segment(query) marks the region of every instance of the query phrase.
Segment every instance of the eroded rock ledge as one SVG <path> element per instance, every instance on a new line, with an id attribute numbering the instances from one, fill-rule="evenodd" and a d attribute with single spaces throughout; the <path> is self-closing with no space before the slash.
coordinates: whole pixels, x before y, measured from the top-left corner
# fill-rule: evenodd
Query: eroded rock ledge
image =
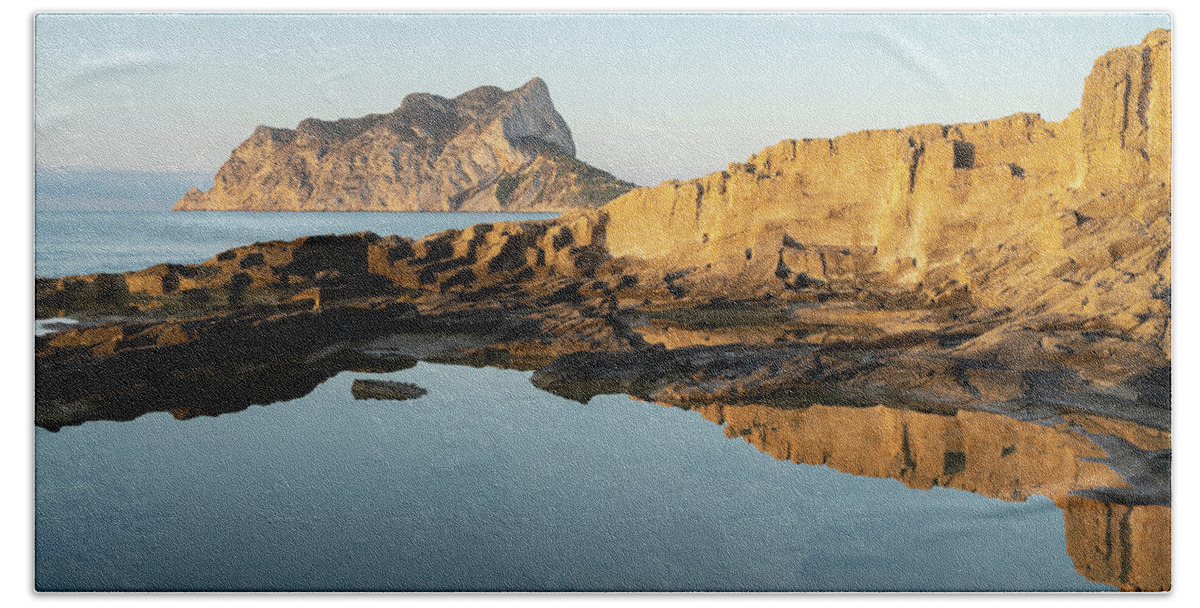
<path id="1" fill-rule="evenodd" d="M 296 383 L 297 365 L 288 363 L 281 381 L 267 380 L 277 363 L 303 361 L 313 379 L 300 384 L 310 388 L 341 368 L 342 362 L 377 355 L 498 364 L 537 369 L 535 385 L 584 402 L 594 394 L 619 392 L 687 406 L 711 400 L 753 401 L 796 407 L 818 402 L 863 405 L 887 402 L 937 409 L 987 409 L 1029 417 L 1053 417 L 1060 407 L 1079 408 L 1168 429 L 1170 364 L 1159 344 L 1109 320 L 1053 313 L 1017 316 L 1011 308 L 989 308 L 934 290 L 840 290 L 816 285 L 797 290 L 780 280 L 775 290 L 744 300 L 678 286 L 674 277 L 609 255 L 604 245 L 607 223 L 602 213 L 552 221 L 486 224 L 416 240 L 370 234 L 313 237 L 239 247 L 197 265 L 159 265 L 138 272 L 39 280 L 38 302 L 41 315 L 118 315 L 129 319 L 75 327 L 37 339 L 37 423 L 50 428 L 91 418 L 102 402 L 126 408 L 140 400 L 149 409 L 175 409 L 175 393 L 191 393 L 198 402 L 231 391 L 243 396 L 225 403 L 273 402 L 271 395 L 215 388 L 237 377 L 267 385 Z M 202 390 L 182 391 L 187 382 L 206 384 Z"/>

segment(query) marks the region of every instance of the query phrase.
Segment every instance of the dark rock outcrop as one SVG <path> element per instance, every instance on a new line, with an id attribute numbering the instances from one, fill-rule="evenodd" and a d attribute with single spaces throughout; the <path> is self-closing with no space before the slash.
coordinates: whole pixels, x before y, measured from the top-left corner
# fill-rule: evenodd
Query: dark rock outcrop
<path id="1" fill-rule="evenodd" d="M 399 401 L 415 399 L 427 394 L 426 390 L 414 384 L 402 382 L 367 379 L 355 379 L 352 385 L 352 394 L 356 400 L 392 400 Z"/>

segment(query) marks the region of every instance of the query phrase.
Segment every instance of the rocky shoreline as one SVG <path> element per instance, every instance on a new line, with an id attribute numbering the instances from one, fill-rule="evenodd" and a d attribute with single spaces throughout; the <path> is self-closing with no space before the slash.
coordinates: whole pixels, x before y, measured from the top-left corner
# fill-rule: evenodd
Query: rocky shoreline
<path id="1" fill-rule="evenodd" d="M 596 394 L 619 393 L 685 407 L 710 402 L 759 403 L 792 408 L 818 403 L 861 406 L 883 403 L 927 411 L 986 410 L 1022 419 L 1051 420 L 1065 411 L 1083 411 L 1170 430 L 1170 362 L 1107 322 L 1049 315 L 1013 320 L 999 311 L 964 306 L 923 292 L 873 294 L 783 290 L 748 300 L 681 292 L 668 274 L 632 273 L 629 266 L 602 253 L 604 222 L 575 224 L 568 219 L 484 225 L 432 235 L 418 241 L 366 233 L 257 244 L 224 252 L 199 265 L 161 265 L 122 275 L 91 275 L 42 282 L 38 295 L 39 307 L 64 315 L 132 318 L 65 329 L 37 338 L 37 425 L 52 429 L 107 415 L 126 420 L 138 409 L 218 413 L 299 396 L 337 372 L 384 361 L 421 359 L 536 369 L 532 382 L 545 390 L 583 402 Z"/>
<path id="2" fill-rule="evenodd" d="M 239 246 L 199 264 L 160 264 L 135 272 L 36 279 L 37 318 L 73 317 L 85 322 L 36 338 L 36 426 L 52 430 L 93 420 L 128 420 L 150 411 L 169 411 L 179 419 L 237 411 L 301 396 L 341 370 L 396 371 L 420 360 L 535 370 L 531 382 L 548 392 L 580 401 L 611 392 L 704 412 L 746 409 L 785 419 L 829 406 L 862 413 L 884 405 L 935 426 L 948 418 L 981 416 L 1063 432 L 1108 454 L 1121 480 L 1079 481 L 1052 496 L 1060 504 L 1087 497 L 1126 506 L 1170 505 L 1171 338 L 1170 34 L 1159 29 L 1135 47 L 1115 49 L 1096 61 L 1079 110 L 1057 124 L 1024 114 L 982 123 L 861 132 L 826 140 L 787 140 L 709 177 L 630 191 L 598 209 L 574 209 L 554 220 L 482 224 L 414 239 L 368 233 L 317 236 Z M 1128 565 L 1105 563 L 1105 576 L 1133 589 L 1170 586 L 1152 573 L 1145 585 L 1130 583 Z"/>
<path id="3" fill-rule="evenodd" d="M 854 474 L 894 478 L 916 488 L 955 487 L 1010 501 L 1046 494 L 1064 511 L 1070 554 L 1081 574 L 1132 591 L 1170 588 L 1170 368 L 1106 325 L 1069 320 L 1020 321 L 913 293 L 861 295 L 783 292 L 747 301 L 680 293 L 663 277 L 629 273 L 629 267 L 591 252 L 596 233 L 564 246 L 563 219 L 456 230 L 415 241 L 361 234 L 252 245 L 223 253 L 200 265 L 152 268 L 107 280 L 116 285 L 176 285 L 160 292 L 132 291 L 86 298 L 95 278 L 77 277 L 44 283 L 39 297 L 86 321 L 37 338 L 35 424 L 50 431 L 92 420 L 129 420 L 152 411 L 167 411 L 179 419 L 219 415 L 301 397 L 340 371 L 383 373 L 410 368 L 419 360 L 533 370 L 532 383 L 543 390 L 584 403 L 597 394 L 619 394 L 696 411 L 776 458 L 828 466 Z M 1127 363 L 1129 374 L 1108 386 L 1097 384 L 1113 360 Z M 207 292 L 181 314 L 180 288 Z M 360 387 L 361 398 L 396 398 Z M 475 282 L 455 277 L 478 270 Z"/>

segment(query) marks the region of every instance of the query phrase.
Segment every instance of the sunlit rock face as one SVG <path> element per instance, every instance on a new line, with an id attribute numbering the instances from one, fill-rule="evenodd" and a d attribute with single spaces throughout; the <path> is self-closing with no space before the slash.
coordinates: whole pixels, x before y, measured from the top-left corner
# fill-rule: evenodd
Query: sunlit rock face
<path id="1" fill-rule="evenodd" d="M 855 475 L 896 479 L 913 488 L 951 487 L 1007 501 L 1023 501 L 1035 494 L 1049 497 L 1063 510 L 1067 549 L 1078 571 L 1089 579 L 1132 591 L 1158 591 L 1171 589 L 1169 470 L 1153 478 L 1116 472 L 1135 470 L 1158 450 L 1170 449 L 1170 434 L 1125 421 L 1072 413 L 1057 421 L 1028 422 L 990 413 L 959 411 L 949 416 L 887 407 L 848 408 L 818 405 L 801 409 L 719 403 L 693 407 L 705 418 L 724 426 L 727 437 L 740 438 L 775 458 L 808 465 L 821 465 Z M 1094 438 L 1116 438 L 1136 448 L 1122 456 L 1108 453 Z M 1107 498 L 1091 494 L 1096 489 L 1110 489 Z"/>
<path id="2" fill-rule="evenodd" d="M 175 210 L 338 211 L 557 211 L 580 206 L 597 206 L 631 189 L 631 185 L 576 159 L 574 142 L 569 128 L 553 106 L 546 83 L 536 77 L 518 89 L 506 92 L 493 86 L 479 87 L 452 99 L 421 93 L 407 95 L 399 108 L 390 113 L 333 121 L 305 119 L 294 130 L 261 126 L 233 152 L 207 191 L 192 190 L 176 203 Z"/>
<path id="3" fill-rule="evenodd" d="M 829 139 L 785 140 L 710 176 L 631 191 L 602 208 L 609 220 L 606 244 L 613 257 L 636 260 L 645 267 L 691 272 L 676 284 L 690 292 L 748 294 L 899 289 L 921 291 L 931 303 L 958 301 L 1025 314 L 1059 314 L 1102 319 L 1169 357 L 1171 98 L 1171 45 L 1169 32 L 1157 29 L 1138 46 L 1114 49 L 1098 59 L 1085 84 L 1081 107 L 1061 122 L 1047 122 L 1035 114 L 1019 114 L 972 124 L 922 125 L 900 129 L 863 131 Z"/>
<path id="4" fill-rule="evenodd" d="M 1088 179 L 1096 187 L 1119 187 L 1126 184 L 1158 180 L 1170 184 L 1171 136 L 1171 36 L 1167 30 L 1157 30 L 1148 34 L 1140 46 L 1114 49 L 1096 60 L 1091 75 L 1086 79 L 1081 111 L 1082 115 L 1081 138 Z"/>

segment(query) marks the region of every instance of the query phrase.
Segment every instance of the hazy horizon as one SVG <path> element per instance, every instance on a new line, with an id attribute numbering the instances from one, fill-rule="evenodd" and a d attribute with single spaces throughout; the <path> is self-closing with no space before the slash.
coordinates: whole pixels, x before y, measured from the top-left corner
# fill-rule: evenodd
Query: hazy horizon
<path id="1" fill-rule="evenodd" d="M 556 107 L 573 131 L 579 158 L 642 186 L 704 175 L 786 138 L 829 137 L 857 130 L 985 120 L 1027 110 L 1057 121 L 1079 105 L 1084 80 L 1096 58 L 1111 48 L 1136 44 L 1152 29 L 1172 26 L 1167 13 L 921 14 L 796 14 L 491 15 L 473 14 L 37 15 L 35 41 L 35 144 L 38 169 L 187 174 L 213 174 L 258 124 L 290 128 L 309 116 L 328 120 L 392 111 L 408 93 L 425 92 L 451 97 L 483 84 L 513 89 L 537 75 L 546 80 Z"/>

